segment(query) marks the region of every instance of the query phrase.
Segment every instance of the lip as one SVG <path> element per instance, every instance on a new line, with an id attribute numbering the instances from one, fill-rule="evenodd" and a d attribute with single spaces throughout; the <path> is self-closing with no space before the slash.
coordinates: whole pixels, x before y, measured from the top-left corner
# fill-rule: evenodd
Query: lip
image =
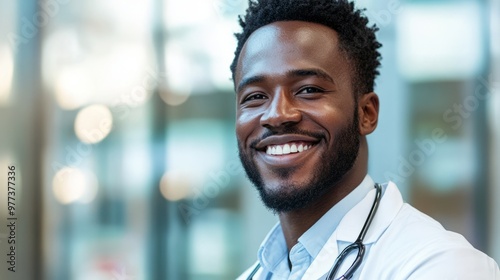
<path id="1" fill-rule="evenodd" d="M 310 136 L 295 134 L 286 134 L 284 135 L 276 135 L 268 137 L 259 142 L 255 147 L 258 151 L 264 151 L 265 153 L 265 149 L 267 146 L 274 145 L 281 145 L 292 142 L 303 142 L 313 144 L 313 148 L 320 140 L 316 138 Z"/>

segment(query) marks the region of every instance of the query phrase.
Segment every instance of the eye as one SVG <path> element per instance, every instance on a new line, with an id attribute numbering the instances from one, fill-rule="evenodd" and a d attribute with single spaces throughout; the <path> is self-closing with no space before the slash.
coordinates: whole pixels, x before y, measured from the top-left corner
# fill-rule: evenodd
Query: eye
<path id="1" fill-rule="evenodd" d="M 299 94 L 306 94 L 321 93 L 325 92 L 325 90 L 318 87 L 308 86 L 302 88 L 296 93 Z"/>
<path id="2" fill-rule="evenodd" d="M 244 98 L 241 103 L 243 104 L 243 103 L 255 100 L 260 100 L 268 98 L 263 94 L 261 93 L 254 93 L 256 94 L 251 94 Z"/>

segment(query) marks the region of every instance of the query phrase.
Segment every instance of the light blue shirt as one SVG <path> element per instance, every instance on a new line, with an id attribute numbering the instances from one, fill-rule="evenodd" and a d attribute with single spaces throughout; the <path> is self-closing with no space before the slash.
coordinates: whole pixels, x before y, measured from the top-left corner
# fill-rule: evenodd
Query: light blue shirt
<path id="1" fill-rule="evenodd" d="M 270 272 L 266 279 L 301 279 L 306 271 L 318 254 L 347 212 L 361 201 L 374 187 L 374 181 L 367 174 L 362 183 L 343 199 L 335 205 L 327 212 L 310 228 L 298 239 L 298 243 L 294 245 L 290 251 L 289 256 L 292 267 L 290 271 L 288 260 L 288 255 L 286 243 L 282 229 L 279 223 L 272 229 L 263 242 L 258 252 L 258 259 L 263 269 Z"/>

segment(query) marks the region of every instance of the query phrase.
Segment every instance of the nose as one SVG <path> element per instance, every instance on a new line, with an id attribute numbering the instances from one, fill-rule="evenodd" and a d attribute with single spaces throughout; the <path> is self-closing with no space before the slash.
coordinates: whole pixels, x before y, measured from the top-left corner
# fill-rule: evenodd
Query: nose
<path id="1" fill-rule="evenodd" d="M 299 109 L 293 100 L 293 96 L 289 96 L 287 93 L 282 91 L 275 94 L 269 106 L 266 111 L 262 116 L 260 121 L 261 125 L 267 128 L 276 128 L 282 126 L 286 126 L 300 122 L 302 117 Z"/>

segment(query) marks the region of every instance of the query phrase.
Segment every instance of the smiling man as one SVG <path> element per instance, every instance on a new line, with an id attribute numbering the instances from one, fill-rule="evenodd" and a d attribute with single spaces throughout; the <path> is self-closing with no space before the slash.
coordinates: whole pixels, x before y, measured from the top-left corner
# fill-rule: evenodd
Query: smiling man
<path id="1" fill-rule="evenodd" d="M 392 182 L 380 185 L 374 183 L 367 173 L 368 151 L 366 136 L 375 130 L 378 120 L 379 100 L 374 91 L 374 82 L 380 63 L 379 44 L 375 38 L 376 27 L 369 27 L 367 18 L 348 1 L 321 0 L 294 1 L 290 0 L 262 0 L 257 2 L 251 1 L 245 17 L 240 21 L 243 31 L 237 35 L 238 45 L 231 68 L 237 97 L 236 129 L 240 158 L 249 178 L 256 187 L 265 205 L 279 215 L 279 223 L 269 233 L 258 252 L 258 261 L 243 274 L 239 279 L 359 279 L 500 279 L 498 267 L 492 259 L 472 247 L 461 235 L 447 231 L 436 221 L 403 202 L 400 192 Z"/>

